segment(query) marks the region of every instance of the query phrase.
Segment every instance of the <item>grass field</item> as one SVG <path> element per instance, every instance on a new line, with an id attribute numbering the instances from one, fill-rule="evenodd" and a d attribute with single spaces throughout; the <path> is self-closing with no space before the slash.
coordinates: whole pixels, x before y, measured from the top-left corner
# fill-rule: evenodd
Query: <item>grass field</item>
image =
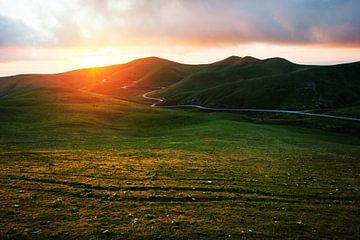
<path id="1" fill-rule="evenodd" d="M 0 98 L 0 239 L 66 239 L 73 238 L 96 239 L 150 239 L 157 238 L 190 239 L 357 239 L 360 233 L 359 203 L 360 197 L 360 138 L 355 135 L 348 135 L 307 128 L 253 123 L 246 121 L 241 115 L 157 109 L 112 98 L 80 91 L 38 89 Z"/>

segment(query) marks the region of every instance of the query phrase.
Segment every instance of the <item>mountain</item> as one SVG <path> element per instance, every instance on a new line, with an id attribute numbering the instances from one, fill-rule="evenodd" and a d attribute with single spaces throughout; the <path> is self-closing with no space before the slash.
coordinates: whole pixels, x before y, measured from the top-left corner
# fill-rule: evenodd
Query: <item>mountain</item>
<path id="1" fill-rule="evenodd" d="M 141 96 L 145 93 L 156 89 L 163 88 L 152 95 L 164 99 L 162 105 L 195 104 L 212 107 L 295 109 L 352 108 L 360 106 L 360 62 L 328 66 L 321 66 L 299 65 L 282 58 L 273 58 L 262 60 L 248 56 L 244 57 L 232 56 L 212 64 L 192 65 L 183 64 L 155 57 L 138 59 L 125 64 L 114 65 L 105 67 L 81 69 L 57 74 L 26 74 L 0 78 L 0 98 L 39 92 L 42 89 L 48 91 L 68 91 L 102 95 L 122 99 L 134 101 L 145 101 Z"/>

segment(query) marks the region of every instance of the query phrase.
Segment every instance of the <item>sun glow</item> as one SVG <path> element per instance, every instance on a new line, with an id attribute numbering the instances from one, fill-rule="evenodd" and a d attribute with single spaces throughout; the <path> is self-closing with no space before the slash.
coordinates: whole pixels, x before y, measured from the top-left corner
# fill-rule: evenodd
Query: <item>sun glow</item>
<path id="1" fill-rule="evenodd" d="M 92 56 L 84 58 L 83 63 L 84 61 L 84 64 L 88 67 L 97 67 L 106 65 L 108 61 L 107 60 L 105 56 Z"/>

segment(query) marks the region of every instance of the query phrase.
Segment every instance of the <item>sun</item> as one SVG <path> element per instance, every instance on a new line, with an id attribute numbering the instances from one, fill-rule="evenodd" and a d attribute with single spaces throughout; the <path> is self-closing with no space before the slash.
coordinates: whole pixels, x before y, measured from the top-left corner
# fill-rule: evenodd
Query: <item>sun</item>
<path id="1" fill-rule="evenodd" d="M 107 61 L 106 57 L 102 56 L 91 56 L 84 58 L 84 61 L 83 59 L 84 64 L 88 67 L 95 67 L 102 66 L 106 65 Z"/>

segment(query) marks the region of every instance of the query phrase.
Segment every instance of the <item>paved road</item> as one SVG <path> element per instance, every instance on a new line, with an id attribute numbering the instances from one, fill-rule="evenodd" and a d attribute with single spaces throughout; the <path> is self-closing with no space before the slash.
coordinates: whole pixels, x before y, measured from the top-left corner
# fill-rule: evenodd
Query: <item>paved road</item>
<path id="1" fill-rule="evenodd" d="M 309 116 L 327 118 L 342 120 L 357 121 L 359 121 L 360 123 L 360 119 L 356 118 L 340 116 L 329 115 L 325 114 L 310 113 L 305 111 L 280 110 L 274 109 L 249 109 L 227 108 L 214 108 L 197 105 L 187 104 L 180 105 L 162 106 L 158 106 L 156 105 L 164 101 L 163 99 L 153 97 L 149 97 L 148 95 L 158 90 L 154 90 L 146 93 L 142 95 L 144 97 L 143 98 L 154 101 L 156 102 L 151 105 L 151 107 L 172 108 L 193 108 L 203 110 L 221 112 L 251 112 L 272 113 L 294 114 L 297 115 Z"/>
<path id="2" fill-rule="evenodd" d="M 154 90 L 146 93 L 142 95 L 143 98 L 154 101 L 156 102 L 152 104 L 151 107 L 156 107 L 156 105 L 164 101 L 163 99 L 156 98 L 147 96 L 148 94 L 152 94 L 151 93 L 156 91 L 159 90 L 160 89 Z"/>

